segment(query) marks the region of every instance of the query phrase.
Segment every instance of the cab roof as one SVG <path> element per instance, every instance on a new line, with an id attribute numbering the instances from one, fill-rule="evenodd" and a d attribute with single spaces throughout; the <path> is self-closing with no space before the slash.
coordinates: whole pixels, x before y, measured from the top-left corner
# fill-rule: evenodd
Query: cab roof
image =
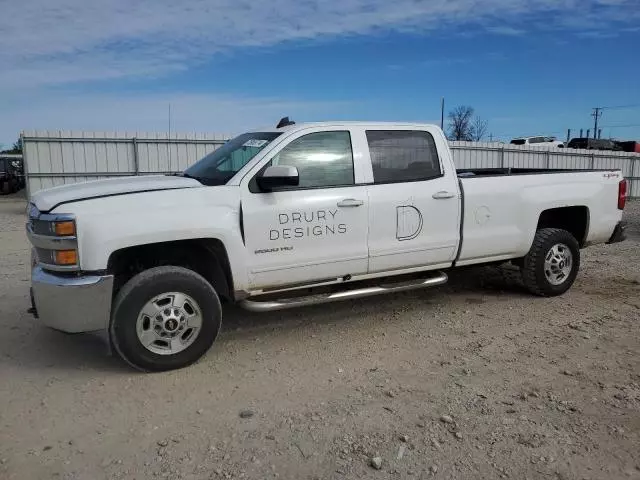
<path id="1" fill-rule="evenodd" d="M 349 127 L 380 128 L 399 127 L 414 128 L 437 127 L 437 125 L 428 123 L 406 122 L 385 122 L 363 121 L 326 121 L 324 122 L 306 122 L 291 124 L 278 128 L 271 127 L 254 129 L 251 131 L 258 132 L 290 132 L 308 128 L 321 127 L 337 127 L 342 126 Z"/>

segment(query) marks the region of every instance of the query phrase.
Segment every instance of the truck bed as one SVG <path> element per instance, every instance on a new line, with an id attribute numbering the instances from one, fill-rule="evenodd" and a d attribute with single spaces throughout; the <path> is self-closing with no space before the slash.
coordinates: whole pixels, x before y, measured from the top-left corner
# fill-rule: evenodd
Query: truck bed
<path id="1" fill-rule="evenodd" d="M 571 206 L 575 209 L 575 216 L 586 215 L 588 228 L 584 238 L 578 239 L 581 244 L 599 243 L 606 242 L 619 220 L 619 210 L 617 210 L 618 184 L 623 177 L 619 170 L 578 170 L 507 168 L 489 168 L 485 169 L 462 169 L 458 171 L 462 199 L 461 246 L 456 265 L 467 265 L 523 257 L 532 244 L 538 221 L 544 211 Z M 496 177 L 506 177 L 499 181 Z"/>
<path id="2" fill-rule="evenodd" d="M 609 171 L 611 170 L 593 169 L 582 169 L 578 170 L 574 169 L 552 169 L 530 168 L 512 168 L 490 168 L 468 169 L 457 169 L 457 173 L 458 177 L 463 178 L 483 177 L 492 176 L 530 175 L 543 174 L 572 173 L 594 172 L 605 171 Z"/>

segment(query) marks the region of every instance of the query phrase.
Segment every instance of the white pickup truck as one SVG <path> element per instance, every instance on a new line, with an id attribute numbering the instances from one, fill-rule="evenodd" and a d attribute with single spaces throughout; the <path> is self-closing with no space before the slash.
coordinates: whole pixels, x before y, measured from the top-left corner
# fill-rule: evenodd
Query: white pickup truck
<path id="1" fill-rule="evenodd" d="M 627 185 L 619 170 L 585 171 L 509 169 L 456 170 L 445 136 L 437 126 L 417 124 L 344 122 L 303 124 L 281 121 L 279 127 L 243 133 L 178 175 L 117 178 L 58 187 L 36 193 L 29 202 L 27 234 L 33 246 L 32 279 L 32 310 L 46 325 L 67 332 L 107 331 L 112 346 L 131 366 L 148 371 L 169 370 L 193 363 L 209 349 L 221 329 L 221 302 L 234 302 L 252 311 L 265 311 L 443 284 L 450 268 L 511 261 L 520 267 L 525 287 L 538 296 L 561 295 L 571 286 L 578 272 L 581 248 L 598 243 L 612 243 L 625 239 L 622 218 Z"/>

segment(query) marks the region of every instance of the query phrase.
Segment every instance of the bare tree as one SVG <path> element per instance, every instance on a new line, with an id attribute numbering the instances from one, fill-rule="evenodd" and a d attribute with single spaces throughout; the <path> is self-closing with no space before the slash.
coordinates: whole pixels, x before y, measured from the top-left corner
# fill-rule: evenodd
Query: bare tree
<path id="1" fill-rule="evenodd" d="M 473 137 L 473 129 L 472 120 L 474 109 L 469 106 L 458 106 L 448 113 L 449 126 L 449 140 L 457 140 L 470 141 Z"/>
<path id="2" fill-rule="evenodd" d="M 488 121 L 483 119 L 479 116 L 476 116 L 473 120 L 471 127 L 471 140 L 478 142 L 482 140 L 486 136 L 488 129 Z"/>

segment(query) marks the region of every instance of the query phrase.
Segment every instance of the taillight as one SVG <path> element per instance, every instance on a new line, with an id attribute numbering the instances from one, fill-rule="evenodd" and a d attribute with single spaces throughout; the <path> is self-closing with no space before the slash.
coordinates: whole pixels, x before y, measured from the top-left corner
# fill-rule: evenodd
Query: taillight
<path id="1" fill-rule="evenodd" d="M 618 197 L 618 209 L 622 210 L 625 208 L 627 192 L 627 183 L 626 179 L 624 179 L 619 182 Z"/>

